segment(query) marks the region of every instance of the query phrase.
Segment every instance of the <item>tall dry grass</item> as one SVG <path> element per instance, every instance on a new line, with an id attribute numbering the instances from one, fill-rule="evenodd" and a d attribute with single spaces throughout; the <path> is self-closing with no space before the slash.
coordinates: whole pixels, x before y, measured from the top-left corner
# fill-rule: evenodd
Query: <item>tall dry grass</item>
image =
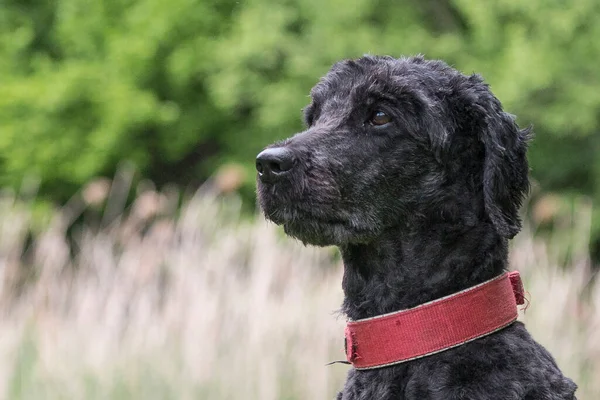
<path id="1" fill-rule="evenodd" d="M 236 197 L 218 197 L 208 189 L 185 200 L 179 209 L 179 195 L 174 191 L 158 192 L 143 186 L 131 208 L 122 209 L 130 180 L 126 173 L 111 186 L 105 181 L 96 182 L 61 210 L 27 243 L 26 232 L 41 224 L 32 217 L 30 207 L 8 194 L 0 202 L 0 399 L 332 399 L 345 377 L 346 365 L 324 366 L 327 362 L 343 358 L 341 349 L 344 320 L 335 313 L 341 301 L 341 267 L 332 250 L 304 247 L 284 237 L 275 226 L 242 218 Z M 552 239 L 541 241 L 527 230 L 514 242 L 511 265 L 523 272 L 532 303 L 523 318 L 536 338 L 554 353 L 562 369 L 580 384 L 579 399 L 597 399 L 600 393 L 600 291 L 581 296 L 589 280 L 588 265 L 583 252 L 570 252 L 567 269 L 555 249 Z M 585 242 L 585 228 L 590 216 L 584 214 L 571 226 L 571 243 Z M 67 240 L 66 229 L 76 217 L 88 223 L 73 234 L 75 241 Z M 93 204 L 103 201 L 108 190 L 108 216 L 94 215 Z"/>

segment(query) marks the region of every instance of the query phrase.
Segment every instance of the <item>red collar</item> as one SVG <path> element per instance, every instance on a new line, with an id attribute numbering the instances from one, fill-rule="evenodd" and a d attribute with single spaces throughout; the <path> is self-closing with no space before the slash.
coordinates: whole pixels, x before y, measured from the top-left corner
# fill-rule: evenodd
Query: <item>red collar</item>
<path id="1" fill-rule="evenodd" d="M 413 308 L 371 318 L 348 322 L 345 332 L 346 354 L 348 361 L 357 369 L 372 369 L 396 364 L 420 358 L 446 350 L 487 335 L 506 327 L 515 321 L 518 315 L 517 304 L 524 304 L 524 289 L 518 272 L 510 272 L 452 295 L 423 304 Z"/>

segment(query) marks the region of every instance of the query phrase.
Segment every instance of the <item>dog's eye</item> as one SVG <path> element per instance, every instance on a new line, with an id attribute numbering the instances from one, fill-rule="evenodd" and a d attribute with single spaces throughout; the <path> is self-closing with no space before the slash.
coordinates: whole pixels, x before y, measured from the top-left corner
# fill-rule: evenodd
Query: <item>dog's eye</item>
<path id="1" fill-rule="evenodd" d="M 391 121 L 391 117 L 383 111 L 378 110 L 376 111 L 375 111 L 371 117 L 370 122 L 374 125 L 379 126 L 384 125 L 390 122 Z"/>

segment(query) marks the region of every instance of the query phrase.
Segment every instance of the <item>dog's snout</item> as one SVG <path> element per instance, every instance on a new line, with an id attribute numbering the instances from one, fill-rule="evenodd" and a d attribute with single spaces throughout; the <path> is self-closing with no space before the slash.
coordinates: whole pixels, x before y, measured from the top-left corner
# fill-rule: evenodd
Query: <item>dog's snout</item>
<path id="1" fill-rule="evenodd" d="M 267 149 L 258 154 L 256 161 L 256 167 L 261 181 L 267 183 L 273 183 L 282 177 L 292 169 L 294 164 L 294 159 L 293 154 L 289 149 L 282 147 L 273 148 Z"/>

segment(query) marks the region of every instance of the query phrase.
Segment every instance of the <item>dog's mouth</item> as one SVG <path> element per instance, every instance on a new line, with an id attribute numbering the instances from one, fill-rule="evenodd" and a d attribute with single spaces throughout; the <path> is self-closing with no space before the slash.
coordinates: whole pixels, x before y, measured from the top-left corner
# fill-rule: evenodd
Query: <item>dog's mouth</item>
<path id="1" fill-rule="evenodd" d="M 329 225 L 348 225 L 348 219 L 333 213 L 328 213 L 322 210 L 330 207 L 326 205 L 313 205 L 309 207 L 293 206 L 286 205 L 268 209 L 262 208 L 266 218 L 279 225 L 294 225 L 298 223 L 305 224 L 305 223 Z"/>
<path id="2" fill-rule="evenodd" d="M 340 245 L 347 243 L 363 243 L 373 236 L 373 230 L 365 228 L 352 223 L 357 219 L 335 213 L 326 213 L 315 206 L 307 210 L 301 207 L 282 207 L 268 211 L 264 209 L 266 218 L 279 225 L 282 225 L 287 235 L 297 238 L 306 244 L 310 244 L 319 246 Z"/>

